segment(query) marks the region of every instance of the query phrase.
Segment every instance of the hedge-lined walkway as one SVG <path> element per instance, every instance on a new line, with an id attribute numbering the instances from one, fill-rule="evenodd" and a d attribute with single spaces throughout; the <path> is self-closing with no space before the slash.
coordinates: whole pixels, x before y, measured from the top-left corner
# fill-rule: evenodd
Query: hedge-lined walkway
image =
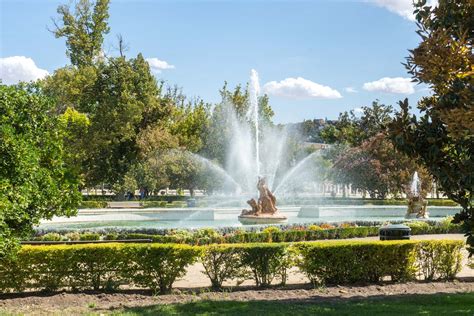
<path id="1" fill-rule="evenodd" d="M 187 272 L 185 276 L 174 283 L 174 288 L 195 288 L 208 287 L 211 285 L 207 276 L 201 272 L 205 270 L 204 269 L 201 263 L 196 263 L 187 268 Z M 465 240 L 464 234 L 445 234 L 433 235 L 429 235 L 418 235 L 410 237 L 413 240 Z M 288 276 L 288 280 L 287 284 L 303 284 L 308 282 L 308 278 L 296 269 L 292 269 Z M 459 277 L 474 277 L 474 270 L 469 268 L 467 265 L 467 251 L 463 251 L 463 266 L 461 271 L 456 275 Z M 365 241 L 378 240 L 378 237 L 365 237 L 367 238 L 362 238 L 340 239 L 339 241 L 345 240 L 350 241 Z M 241 284 L 250 286 L 255 284 L 252 280 L 247 280 Z M 235 286 L 235 283 L 225 281 L 224 286 Z M 334 242 L 334 240 L 319 240 L 316 242 Z M 278 281 L 273 282 L 278 284 Z"/>

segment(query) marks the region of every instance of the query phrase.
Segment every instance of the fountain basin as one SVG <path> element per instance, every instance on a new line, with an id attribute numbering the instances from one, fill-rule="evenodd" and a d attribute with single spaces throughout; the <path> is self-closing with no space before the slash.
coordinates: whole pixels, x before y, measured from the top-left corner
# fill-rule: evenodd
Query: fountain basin
<path id="1" fill-rule="evenodd" d="M 270 224 L 274 224 L 283 223 L 287 222 L 288 218 L 281 214 L 277 213 L 275 214 L 253 215 L 242 215 L 238 216 L 239 221 L 244 225 Z"/>

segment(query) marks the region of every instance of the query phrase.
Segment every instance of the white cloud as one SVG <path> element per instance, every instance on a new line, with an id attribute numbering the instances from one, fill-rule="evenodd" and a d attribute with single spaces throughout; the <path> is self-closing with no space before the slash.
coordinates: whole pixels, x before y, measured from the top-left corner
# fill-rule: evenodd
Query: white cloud
<path id="1" fill-rule="evenodd" d="M 388 9 L 388 10 L 401 16 L 408 20 L 415 21 L 415 17 L 413 14 L 414 8 L 413 4 L 413 0 L 367 0 L 381 7 Z M 438 2 L 437 0 L 428 0 L 426 5 L 433 6 L 437 6 Z"/>
<path id="2" fill-rule="evenodd" d="M 357 93 L 358 91 L 353 87 L 346 87 L 344 90 L 349 93 Z"/>
<path id="3" fill-rule="evenodd" d="M 0 78 L 4 84 L 16 84 L 21 81 L 27 81 L 25 82 L 34 81 L 43 78 L 49 74 L 48 71 L 37 67 L 33 59 L 23 56 L 12 56 L 10 57 L 0 58 Z"/>
<path id="4" fill-rule="evenodd" d="M 161 60 L 160 60 L 157 58 L 147 58 L 146 60 L 148 63 L 152 71 L 159 73 L 163 70 L 170 69 L 174 69 L 175 67 L 176 66 L 172 65 L 165 61 Z"/>
<path id="5" fill-rule="evenodd" d="M 263 91 L 268 94 L 283 97 L 299 99 L 304 98 L 322 98 L 331 99 L 342 98 L 341 94 L 338 91 L 327 86 L 322 85 L 303 78 L 299 77 L 297 78 L 287 78 L 279 82 L 273 81 L 266 83 L 263 87 Z"/>
<path id="6" fill-rule="evenodd" d="M 364 83 L 363 88 L 368 91 L 379 91 L 388 93 L 409 94 L 413 94 L 415 91 L 415 83 L 409 78 L 405 78 L 399 77 L 393 78 L 385 77 L 376 81 Z"/>

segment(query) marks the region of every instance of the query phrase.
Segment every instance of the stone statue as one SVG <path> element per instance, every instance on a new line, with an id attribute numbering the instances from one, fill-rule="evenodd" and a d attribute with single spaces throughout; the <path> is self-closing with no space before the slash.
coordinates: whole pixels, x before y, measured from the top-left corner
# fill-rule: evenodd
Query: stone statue
<path id="1" fill-rule="evenodd" d="M 415 171 L 409 191 L 407 192 L 408 202 L 408 207 L 407 212 L 405 218 L 428 218 L 429 215 L 427 211 L 427 201 L 423 197 L 423 191 L 421 186 L 421 182 L 416 171 Z"/>
<path id="2" fill-rule="evenodd" d="M 427 201 L 425 200 L 420 196 L 409 196 L 408 201 L 408 207 L 407 212 L 405 217 L 408 218 L 427 218 L 429 217 L 429 213 L 427 211 Z"/>
<path id="3" fill-rule="evenodd" d="M 276 198 L 269 189 L 266 183 L 265 178 L 259 176 L 257 184 L 257 188 L 259 193 L 258 201 L 252 198 L 246 202 L 251 206 L 251 210 L 243 210 L 241 215 L 255 215 L 268 214 L 272 215 L 276 213 L 277 209 L 275 205 L 276 203 Z"/>

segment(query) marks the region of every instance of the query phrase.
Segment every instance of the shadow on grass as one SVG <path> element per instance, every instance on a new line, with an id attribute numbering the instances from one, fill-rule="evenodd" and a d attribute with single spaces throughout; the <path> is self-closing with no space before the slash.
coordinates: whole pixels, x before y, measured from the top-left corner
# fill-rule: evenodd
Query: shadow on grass
<path id="1" fill-rule="evenodd" d="M 382 315 L 474 315 L 474 293 L 460 293 L 456 294 L 403 295 L 389 297 L 385 296 L 366 298 L 353 298 L 343 301 L 339 298 L 330 303 L 331 298 L 325 298 L 330 300 L 323 303 L 297 300 L 269 301 L 212 301 L 208 300 L 182 304 L 156 305 L 137 308 L 130 308 L 120 312 L 115 312 L 114 315 L 372 315 Z"/>

